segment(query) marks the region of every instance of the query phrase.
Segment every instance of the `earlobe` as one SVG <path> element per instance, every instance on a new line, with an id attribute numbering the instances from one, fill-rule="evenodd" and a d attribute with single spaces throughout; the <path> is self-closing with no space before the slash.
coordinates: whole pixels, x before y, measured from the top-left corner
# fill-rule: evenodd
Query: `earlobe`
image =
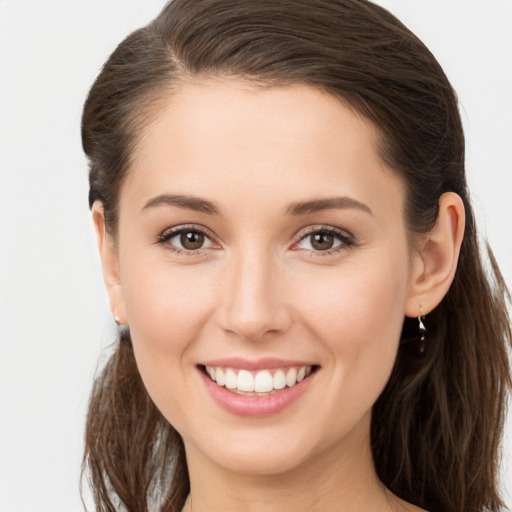
<path id="1" fill-rule="evenodd" d="M 442 195 L 439 200 L 438 217 L 434 227 L 422 240 L 419 248 L 414 256 L 414 260 L 409 292 L 405 312 L 406 316 L 415 317 L 419 315 L 421 306 L 424 315 L 428 313 L 439 304 L 450 288 L 456 270 L 465 227 L 465 210 L 461 197 L 452 192 L 448 192 Z"/>
<path id="2" fill-rule="evenodd" d="M 100 201 L 96 201 L 92 207 L 92 216 L 97 238 L 98 248 L 100 256 L 104 281 L 109 298 L 110 306 L 112 314 L 118 324 L 121 325 L 126 324 L 126 318 L 121 284 L 119 271 L 118 256 L 113 239 L 106 229 L 103 206 Z"/>

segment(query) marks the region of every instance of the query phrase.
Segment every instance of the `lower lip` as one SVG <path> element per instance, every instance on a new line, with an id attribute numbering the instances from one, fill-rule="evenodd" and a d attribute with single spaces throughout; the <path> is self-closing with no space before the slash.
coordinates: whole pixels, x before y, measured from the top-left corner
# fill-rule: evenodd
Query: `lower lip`
<path id="1" fill-rule="evenodd" d="M 221 407 L 232 414 L 245 417 L 264 417 L 277 414 L 287 408 L 301 397 L 309 387 L 311 381 L 315 374 L 313 373 L 299 383 L 292 387 L 280 390 L 270 395 L 262 396 L 252 396 L 240 395 L 218 385 L 209 378 L 202 370 L 198 370 L 200 373 L 207 388 L 215 402 Z"/>

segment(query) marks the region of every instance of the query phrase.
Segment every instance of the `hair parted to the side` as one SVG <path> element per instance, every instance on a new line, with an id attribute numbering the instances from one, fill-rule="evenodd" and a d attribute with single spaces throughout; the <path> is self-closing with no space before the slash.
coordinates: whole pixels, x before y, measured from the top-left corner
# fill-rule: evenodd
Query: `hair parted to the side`
<path id="1" fill-rule="evenodd" d="M 427 317 L 428 343 L 422 358 L 411 356 L 408 344 L 401 344 L 392 377 L 373 409 L 371 438 L 376 470 L 383 483 L 403 499 L 432 511 L 457 512 L 498 511 L 502 505 L 498 490 L 499 446 L 511 377 L 508 353 L 511 343 L 506 287 L 490 251 L 489 268 L 485 272 L 465 180 L 463 135 L 456 97 L 442 69 L 427 48 L 388 11 L 365 0 L 173 0 L 152 23 L 128 36 L 111 55 L 90 91 L 84 109 L 82 125 L 83 146 L 90 163 L 90 206 L 97 200 L 103 202 L 107 231 L 115 238 L 117 227 L 117 207 L 120 190 L 142 131 L 154 117 L 159 105 L 183 83 L 207 77 L 239 77 L 265 87 L 305 84 L 326 91 L 373 122 L 380 134 L 380 156 L 404 179 L 407 189 L 405 218 L 411 234 L 429 232 L 436 220 L 438 200 L 443 192 L 454 191 L 463 199 L 466 211 L 466 229 L 458 267 L 451 289 L 438 307 Z M 124 332 L 115 353 L 95 382 L 87 420 L 84 471 L 92 485 L 98 511 L 116 511 L 119 503 L 128 511 L 180 512 L 189 490 L 188 476 L 181 438 L 152 404 L 139 376 L 128 332 Z M 411 328 L 411 319 L 404 320 L 404 338 Z"/>

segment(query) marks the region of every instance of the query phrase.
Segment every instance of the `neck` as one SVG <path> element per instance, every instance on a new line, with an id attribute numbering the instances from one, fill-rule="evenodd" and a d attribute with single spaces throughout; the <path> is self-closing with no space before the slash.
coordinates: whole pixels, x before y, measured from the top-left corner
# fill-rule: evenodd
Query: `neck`
<path id="1" fill-rule="evenodd" d="M 377 512 L 403 510 L 397 507 L 395 499 L 385 488 L 376 475 L 372 458 L 368 433 L 362 439 L 360 434 L 352 438 L 345 439 L 338 444 L 316 454 L 298 466 L 288 471 L 270 475 L 239 473 L 221 468 L 185 442 L 191 487 L 191 494 L 183 512 L 209 512 L 219 510 L 226 512 L 335 512 L 346 511 Z"/>

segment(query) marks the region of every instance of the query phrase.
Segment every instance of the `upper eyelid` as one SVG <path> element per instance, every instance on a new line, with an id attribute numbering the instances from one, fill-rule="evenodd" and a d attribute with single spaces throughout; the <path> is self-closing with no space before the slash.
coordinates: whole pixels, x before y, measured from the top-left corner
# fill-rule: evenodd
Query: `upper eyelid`
<path id="1" fill-rule="evenodd" d="M 340 236 L 354 240 L 354 236 L 347 230 L 327 225 L 314 225 L 300 230 L 296 233 L 294 237 L 297 242 L 308 236 L 315 233 L 322 232 L 326 232 L 336 234 Z"/>
<path id="2" fill-rule="evenodd" d="M 169 227 L 162 231 L 158 238 L 168 237 L 170 235 L 176 235 L 183 232 L 188 230 L 191 231 L 196 231 L 200 232 L 205 235 L 212 240 L 217 238 L 209 229 L 204 226 L 197 224 L 184 224 L 176 226 Z"/>

